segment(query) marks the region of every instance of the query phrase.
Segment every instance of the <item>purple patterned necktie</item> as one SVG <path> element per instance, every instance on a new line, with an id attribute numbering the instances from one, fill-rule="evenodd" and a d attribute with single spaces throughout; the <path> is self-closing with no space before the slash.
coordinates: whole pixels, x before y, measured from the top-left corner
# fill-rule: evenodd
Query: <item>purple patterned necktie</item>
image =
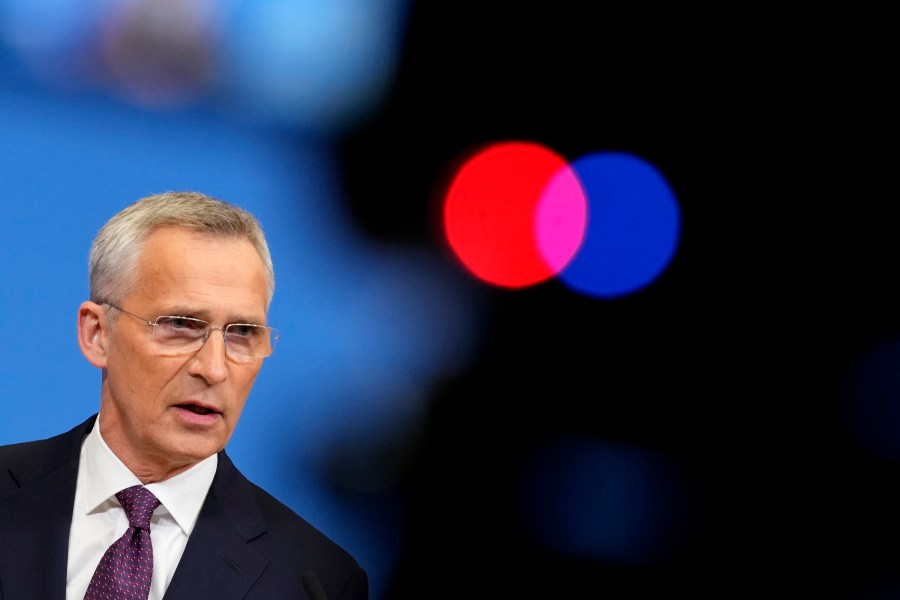
<path id="1" fill-rule="evenodd" d="M 140 484 L 123 490 L 115 495 L 125 510 L 130 526 L 123 535 L 108 548 L 99 563 L 93 575 L 85 596 L 85 600 L 147 600 L 149 593 L 153 567 L 153 554 L 150 533 L 150 520 L 153 512 L 160 502 L 153 494 Z"/>

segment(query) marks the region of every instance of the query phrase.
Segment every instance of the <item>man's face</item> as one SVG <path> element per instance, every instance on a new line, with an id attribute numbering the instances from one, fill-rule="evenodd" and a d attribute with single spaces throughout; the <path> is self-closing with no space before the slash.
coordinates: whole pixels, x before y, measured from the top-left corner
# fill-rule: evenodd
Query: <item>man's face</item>
<path id="1" fill-rule="evenodd" d="M 237 362 L 226 356 L 222 331 L 212 330 L 205 344 L 196 352 L 174 356 L 161 355 L 153 340 L 153 327 L 125 313 L 107 307 L 108 313 L 118 312 L 114 326 L 108 330 L 107 349 L 100 413 L 101 433 L 111 449 L 142 479 L 160 480 L 172 476 L 224 448 L 234 430 L 263 359 Z M 253 245 L 248 240 L 222 238 L 177 227 L 164 227 L 151 232 L 138 262 L 136 287 L 118 303 L 121 308 L 152 321 L 162 314 L 202 319 L 219 328 L 231 323 L 266 324 L 267 287 L 263 263 Z"/>

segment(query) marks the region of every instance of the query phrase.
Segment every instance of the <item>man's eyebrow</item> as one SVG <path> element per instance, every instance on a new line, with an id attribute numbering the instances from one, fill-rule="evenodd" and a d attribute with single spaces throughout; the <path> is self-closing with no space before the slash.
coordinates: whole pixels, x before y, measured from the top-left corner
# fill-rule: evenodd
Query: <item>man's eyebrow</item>
<path id="1" fill-rule="evenodd" d="M 162 310 L 159 314 L 163 316 L 175 316 L 195 318 L 205 320 L 203 311 L 200 311 L 179 307 L 167 308 Z"/>
<path id="2" fill-rule="evenodd" d="M 209 313 L 205 310 L 190 309 L 179 306 L 168 310 L 171 312 L 160 313 L 160 316 L 176 316 L 196 319 L 211 322 Z M 240 315 L 233 313 L 222 325 L 237 324 L 249 324 L 266 326 L 266 316 L 260 320 L 255 318 Z"/>

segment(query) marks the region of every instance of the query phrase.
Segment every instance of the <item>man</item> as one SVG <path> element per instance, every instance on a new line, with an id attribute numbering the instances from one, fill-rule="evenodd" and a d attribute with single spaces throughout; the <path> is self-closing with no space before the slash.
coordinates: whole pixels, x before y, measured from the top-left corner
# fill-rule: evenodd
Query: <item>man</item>
<path id="1" fill-rule="evenodd" d="M 274 290 L 273 266 L 263 232 L 255 218 L 240 208 L 195 192 L 171 192 L 142 198 L 113 217 L 96 235 L 89 258 L 90 300 L 81 304 L 78 315 L 78 341 L 85 358 L 102 371 L 99 413 L 68 432 L 49 439 L 0 447 L 0 600 L 35 600 L 104 598 L 292 600 L 365 600 L 368 596 L 368 576 L 352 556 L 280 502 L 244 478 L 224 452 L 264 358 L 272 353 L 278 334 L 265 321 Z M 144 526 L 131 513 L 132 501 L 116 494 L 128 488 L 153 500 Z M 143 581 L 133 582 L 130 568 L 138 563 L 147 565 Z"/>

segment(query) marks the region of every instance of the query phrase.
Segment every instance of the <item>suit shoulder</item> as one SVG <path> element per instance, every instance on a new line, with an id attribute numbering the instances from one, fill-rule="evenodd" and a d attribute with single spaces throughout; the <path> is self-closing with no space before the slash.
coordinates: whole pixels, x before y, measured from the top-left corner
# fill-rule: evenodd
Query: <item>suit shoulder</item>
<path id="1" fill-rule="evenodd" d="M 335 594 L 341 588 L 340 598 L 366 598 L 368 594 L 368 575 L 350 552 L 299 514 L 261 487 L 250 482 L 259 507 L 268 525 L 268 531 L 264 537 L 269 537 L 268 541 L 284 548 L 290 548 L 291 552 L 281 553 L 283 557 L 305 557 L 311 570 L 315 572 L 325 585 L 333 589 Z"/>
<path id="2" fill-rule="evenodd" d="M 33 440 L 0 445 L 0 466 L 10 462 L 15 462 L 19 459 L 33 455 L 34 451 L 40 449 L 48 444 L 48 440 L 44 439 L 40 440 Z"/>
<path id="3" fill-rule="evenodd" d="M 257 484 L 250 482 L 257 502 L 270 528 L 270 533 L 279 534 L 295 540 L 309 540 L 323 550 L 348 563 L 356 563 L 350 554 L 335 541 L 287 505 Z"/>
<path id="4" fill-rule="evenodd" d="M 245 477 L 234 465 L 223 450 L 210 493 L 229 519 L 241 539 L 268 561 L 264 585 L 262 579 L 257 586 L 271 585 L 273 589 L 302 587 L 300 579 L 304 573 L 312 572 L 322 585 L 328 598 L 347 600 L 365 600 L 368 596 L 368 575 L 350 552 L 269 492 Z"/>
<path id="5" fill-rule="evenodd" d="M 225 451 L 220 453 L 218 468 L 211 490 L 229 508 L 234 519 L 241 524 L 244 535 L 253 536 L 252 531 L 261 528 L 285 538 L 306 541 L 343 551 L 338 544 L 290 507 L 259 485 L 247 478 L 233 463 Z M 257 510 L 261 523 L 252 516 Z"/>
<path id="6" fill-rule="evenodd" d="M 91 418 L 67 432 L 45 439 L 20 442 L 0 446 L 0 490 L 22 486 L 78 457 L 83 436 L 87 434 L 92 426 L 94 417 Z"/>

